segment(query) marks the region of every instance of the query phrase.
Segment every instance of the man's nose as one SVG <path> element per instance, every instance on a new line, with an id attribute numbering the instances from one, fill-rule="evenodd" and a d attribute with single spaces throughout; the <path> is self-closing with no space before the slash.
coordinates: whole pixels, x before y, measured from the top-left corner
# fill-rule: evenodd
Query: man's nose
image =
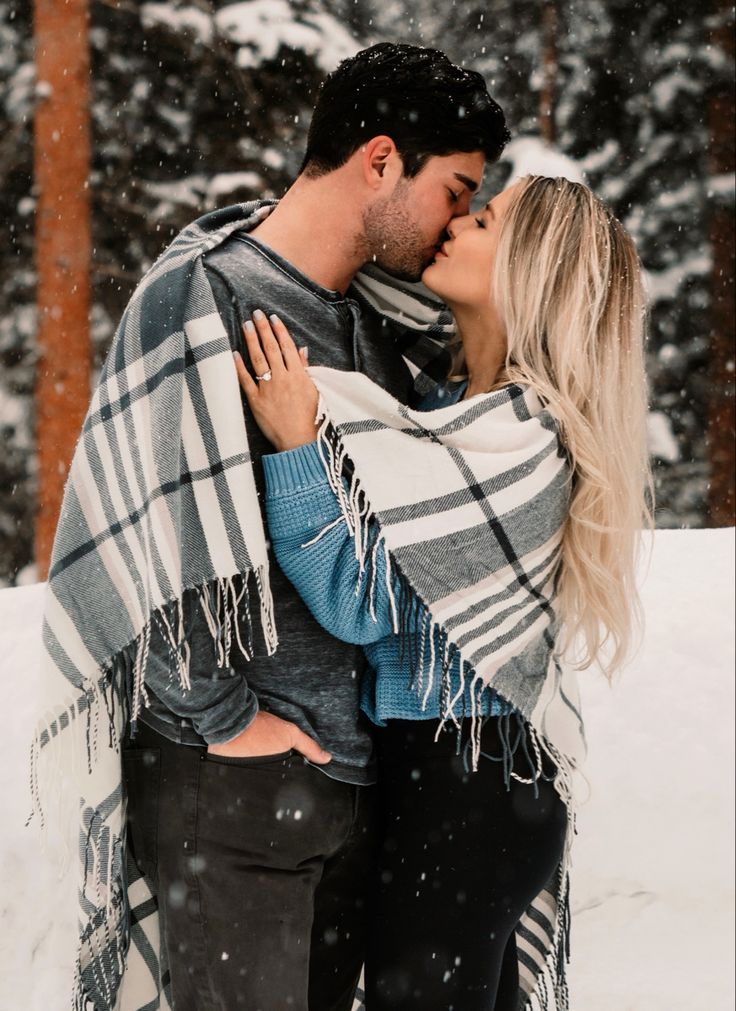
<path id="1" fill-rule="evenodd" d="M 464 190 L 455 204 L 452 217 L 454 219 L 463 217 L 469 214 L 472 195 L 469 191 Z"/>

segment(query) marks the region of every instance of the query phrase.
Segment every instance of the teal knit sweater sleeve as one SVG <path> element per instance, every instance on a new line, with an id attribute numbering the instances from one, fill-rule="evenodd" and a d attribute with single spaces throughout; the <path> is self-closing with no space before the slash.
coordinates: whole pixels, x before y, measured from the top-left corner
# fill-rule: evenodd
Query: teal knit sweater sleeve
<path id="1" fill-rule="evenodd" d="M 320 624 L 335 637 L 350 643 L 364 645 L 375 643 L 393 634 L 388 588 L 383 578 L 376 580 L 373 617 L 368 606 L 369 579 L 365 570 L 361 575 L 353 542 L 322 464 L 316 442 L 295 449 L 262 457 L 266 487 L 266 510 L 269 532 L 275 556 L 280 566 Z"/>

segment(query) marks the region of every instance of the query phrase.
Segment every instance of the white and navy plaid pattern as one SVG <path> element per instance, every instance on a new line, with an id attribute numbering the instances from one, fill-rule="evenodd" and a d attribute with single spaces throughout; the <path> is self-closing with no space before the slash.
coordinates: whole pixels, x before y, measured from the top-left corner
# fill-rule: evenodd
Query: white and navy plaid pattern
<path id="1" fill-rule="evenodd" d="M 144 672 L 152 621 L 162 628 L 170 644 L 172 675 L 188 682 L 186 639 L 180 600 L 185 589 L 199 589 L 212 618 L 212 628 L 224 666 L 231 648 L 243 648 L 239 625 L 248 579 L 259 595 L 262 629 L 270 651 L 277 646 L 269 591 L 265 536 L 256 494 L 230 345 L 204 271 L 201 257 L 238 229 L 254 227 L 270 209 L 257 202 L 212 213 L 184 229 L 144 278 L 124 314 L 87 416 L 71 468 L 51 564 L 44 623 L 48 714 L 34 741 L 32 784 L 36 811 L 41 819 L 67 796 L 80 813 L 80 948 L 73 1005 L 76 1011 L 169 1009 L 167 968 L 161 956 L 155 900 L 126 854 L 119 744 L 127 721 L 145 701 Z M 420 416 L 398 405 L 363 377 L 314 369 L 325 405 L 355 464 L 357 476 L 380 524 L 390 554 L 455 648 L 520 709 L 561 756 L 571 753 L 556 730 L 559 713 L 580 734 L 574 692 L 562 689 L 560 670 L 552 663 L 541 673 L 536 661 L 551 654 L 552 586 L 560 530 L 541 513 L 564 492 L 564 454 L 558 453 L 555 426 L 528 391 L 514 390 Z M 413 330 L 417 339 L 406 352 L 420 392 L 446 373 L 445 345 L 452 321 L 415 285 L 397 285 L 371 269 L 356 280 L 371 305 Z M 522 985 L 537 1001 L 560 937 L 561 876 L 530 910 L 519 932 Z M 532 440 L 502 460 L 486 446 L 490 417 L 507 417 L 515 431 L 534 432 Z M 474 549 L 463 554 L 473 571 L 452 559 L 454 538 L 468 538 Z M 520 514 L 531 502 L 540 515 L 532 533 Z M 505 616 L 483 617 L 502 593 Z M 514 669 L 514 650 L 525 662 Z"/>
<path id="2" fill-rule="evenodd" d="M 321 392 L 324 410 L 354 468 L 388 551 L 450 644 L 482 684 L 491 684 L 530 720 L 555 649 L 554 587 L 560 559 L 562 533 L 568 509 L 569 469 L 554 419 L 531 389 L 512 384 L 496 392 L 427 412 L 408 409 L 361 374 L 314 368 L 310 371 Z M 331 477 L 339 495 L 341 486 L 336 473 Z"/>
<path id="3" fill-rule="evenodd" d="M 185 589 L 199 588 L 208 607 L 223 667 L 232 648 L 242 648 L 239 606 L 250 582 L 258 593 L 264 637 L 271 653 L 277 646 L 268 579 L 266 540 L 258 504 L 230 341 L 218 314 L 202 262 L 203 255 L 240 227 L 253 227 L 271 209 L 255 203 L 215 212 L 184 230 L 142 280 L 125 311 L 87 415 L 69 475 L 50 568 L 43 629 L 49 712 L 34 742 L 33 791 L 38 814 L 51 809 L 59 769 L 69 773 L 66 786 L 80 798 L 82 818 L 80 852 L 80 945 L 75 1008 L 112 1009 L 122 973 L 128 937 L 133 940 L 133 954 L 148 971 L 148 980 L 127 972 L 123 1007 L 159 1008 L 160 971 L 156 918 L 144 915 L 152 906 L 143 884 L 128 867 L 132 917 L 129 930 L 119 744 L 126 722 L 146 700 L 143 678 L 152 622 L 158 622 L 171 648 L 172 675 L 187 683 L 187 644 L 179 602 Z"/>

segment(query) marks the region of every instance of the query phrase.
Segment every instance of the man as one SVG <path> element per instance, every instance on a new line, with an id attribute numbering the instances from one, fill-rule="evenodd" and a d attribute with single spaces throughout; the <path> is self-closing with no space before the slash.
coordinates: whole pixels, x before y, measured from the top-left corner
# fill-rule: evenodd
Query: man
<path id="1" fill-rule="evenodd" d="M 153 635 L 145 676 L 148 701 L 124 755 L 132 845 L 137 863 L 157 892 L 176 1011 L 282 1011 L 349 1011 L 363 959 L 369 880 L 375 837 L 371 738 L 359 711 L 360 650 L 332 638 L 315 622 L 274 561 L 270 576 L 280 646 L 272 657 L 256 642 L 250 662 L 234 658 L 225 672 L 216 664 L 211 613 L 198 594 L 184 596 L 185 621 L 190 630 L 189 690 L 170 677 L 164 637 Z M 355 55 L 327 78 L 318 97 L 301 174 L 274 209 L 249 232 L 237 232 L 205 256 L 206 274 L 233 347 L 245 354 L 241 328 L 257 311 L 276 312 L 308 352 L 310 364 L 363 372 L 405 403 L 410 393 L 410 375 L 402 359 L 396 332 L 349 287 L 358 268 L 371 261 L 400 278 L 416 281 L 439 246 L 450 218 L 468 213 L 471 196 L 479 188 L 486 159 L 498 158 L 507 137 L 503 115 L 478 75 L 453 66 L 441 52 L 385 43 Z M 262 491 L 261 455 L 274 451 L 248 415 L 246 427 L 257 487 Z"/>

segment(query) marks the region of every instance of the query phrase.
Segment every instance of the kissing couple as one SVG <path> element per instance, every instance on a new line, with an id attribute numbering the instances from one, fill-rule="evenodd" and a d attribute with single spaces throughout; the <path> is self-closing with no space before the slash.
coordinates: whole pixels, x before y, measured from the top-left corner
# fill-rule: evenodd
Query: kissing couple
<path id="1" fill-rule="evenodd" d="M 581 183 L 525 176 L 471 212 L 487 164 L 498 159 L 510 134 L 480 74 L 455 66 L 438 50 L 382 43 L 345 60 L 325 81 L 317 97 L 301 172 L 283 196 L 216 210 L 184 229 L 140 282 L 122 318 L 90 407 L 70 473 L 51 566 L 44 629 L 49 716 L 36 737 L 33 782 L 39 811 L 62 776 L 80 802 L 80 943 L 74 1007 L 223 1011 L 350 1011 L 360 999 L 369 1011 L 517 1011 L 522 1007 L 566 1008 L 569 916 L 568 871 L 575 810 L 575 776 L 585 750 L 575 671 L 601 658 L 610 674 L 626 657 L 637 617 L 633 576 L 640 529 L 648 517 L 642 275 L 633 242 L 607 208 Z"/>

